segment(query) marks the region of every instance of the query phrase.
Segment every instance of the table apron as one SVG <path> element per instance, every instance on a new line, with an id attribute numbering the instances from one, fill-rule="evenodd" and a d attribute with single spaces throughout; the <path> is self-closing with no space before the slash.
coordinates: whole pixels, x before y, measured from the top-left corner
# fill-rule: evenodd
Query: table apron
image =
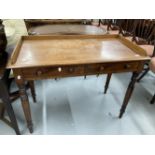
<path id="1" fill-rule="evenodd" d="M 93 64 L 75 65 L 58 66 L 42 67 L 23 68 L 19 69 L 13 69 L 15 76 L 19 76 L 19 75 L 19 73 L 23 75 L 21 75 L 25 80 L 32 80 L 47 79 L 61 77 L 70 77 L 88 75 L 92 75 L 103 74 L 112 73 L 131 72 L 139 72 L 142 70 L 144 63 L 141 61 L 137 61 L 133 62 L 123 62 L 115 63 Z"/>

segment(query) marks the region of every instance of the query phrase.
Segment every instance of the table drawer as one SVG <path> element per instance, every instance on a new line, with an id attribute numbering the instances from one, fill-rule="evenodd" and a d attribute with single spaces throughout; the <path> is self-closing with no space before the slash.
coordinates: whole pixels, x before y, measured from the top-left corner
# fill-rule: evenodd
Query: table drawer
<path id="1" fill-rule="evenodd" d="M 81 65 L 63 66 L 46 67 L 36 68 L 31 68 L 23 69 L 22 72 L 23 73 L 25 78 L 28 78 L 33 79 L 34 77 L 40 79 L 46 78 L 50 78 L 72 76 L 92 75 L 96 74 L 111 73 L 124 72 L 133 71 L 137 71 L 139 63 L 137 62 L 132 62 L 126 63 L 122 62 L 124 63 L 117 63 L 95 64 Z"/>
<path id="2" fill-rule="evenodd" d="M 83 64 L 82 66 L 78 65 L 80 66 L 63 66 L 49 67 L 33 68 L 25 69 L 21 72 L 24 74 L 24 77 L 29 78 L 33 78 L 33 77 L 41 79 L 39 78 L 49 78 L 54 77 L 52 78 L 59 77 L 72 76 L 76 76 L 83 75 L 84 73 L 84 68 Z"/>
<path id="3" fill-rule="evenodd" d="M 139 63 L 137 62 L 125 62 L 127 63 L 122 62 L 120 63 L 111 63 L 101 64 L 97 64 L 93 65 L 95 64 L 87 65 L 85 67 L 85 74 L 88 75 L 93 73 L 94 74 L 110 73 L 125 72 L 133 71 L 137 71 L 138 69 Z"/>

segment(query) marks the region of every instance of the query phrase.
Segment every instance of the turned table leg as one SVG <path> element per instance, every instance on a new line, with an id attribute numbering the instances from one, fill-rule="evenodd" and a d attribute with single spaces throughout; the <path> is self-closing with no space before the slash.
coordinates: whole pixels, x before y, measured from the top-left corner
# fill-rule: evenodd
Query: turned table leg
<path id="1" fill-rule="evenodd" d="M 14 112 L 13 108 L 12 107 L 10 99 L 9 94 L 7 87 L 4 82 L 0 80 L 0 90 L 1 94 L 0 92 L 0 97 L 2 100 L 4 104 L 6 109 L 11 122 L 12 126 L 14 129 L 17 135 L 20 135 L 20 133 L 17 122 Z"/>
<path id="2" fill-rule="evenodd" d="M 112 73 L 109 73 L 107 76 L 105 87 L 104 92 L 105 95 L 109 86 L 110 78 L 111 80 Z"/>
<path id="3" fill-rule="evenodd" d="M 36 95 L 35 90 L 34 81 L 29 81 L 29 84 L 32 96 L 34 102 L 36 102 Z"/>
<path id="4" fill-rule="evenodd" d="M 125 111 L 131 96 L 134 89 L 134 86 L 137 80 L 137 78 L 139 74 L 140 73 L 135 72 L 134 71 L 130 82 L 127 89 L 124 99 L 122 106 L 120 110 L 119 118 L 121 118 L 123 115 Z"/>
<path id="5" fill-rule="evenodd" d="M 23 80 L 22 76 L 18 75 L 16 78 L 16 82 L 19 88 L 19 91 L 21 100 L 24 113 L 27 123 L 27 125 L 29 129 L 30 133 L 33 133 L 33 126 L 32 122 L 31 115 L 30 107 L 28 97 L 26 91 L 24 78 Z"/>

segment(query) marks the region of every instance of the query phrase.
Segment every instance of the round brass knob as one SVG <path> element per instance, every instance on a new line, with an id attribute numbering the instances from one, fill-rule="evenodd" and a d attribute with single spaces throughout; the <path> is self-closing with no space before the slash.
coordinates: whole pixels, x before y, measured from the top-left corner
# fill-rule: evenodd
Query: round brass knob
<path id="1" fill-rule="evenodd" d="M 62 70 L 62 68 L 60 67 L 58 67 L 58 72 L 61 72 Z"/>

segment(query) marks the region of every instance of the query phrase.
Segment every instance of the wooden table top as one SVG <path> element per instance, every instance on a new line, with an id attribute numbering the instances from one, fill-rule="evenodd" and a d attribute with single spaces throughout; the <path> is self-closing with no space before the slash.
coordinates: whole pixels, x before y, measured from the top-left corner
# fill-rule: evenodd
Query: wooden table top
<path id="1" fill-rule="evenodd" d="M 97 63 L 123 62 L 121 61 L 136 61 L 149 60 L 150 58 L 146 56 L 146 52 L 143 49 L 122 37 L 118 35 L 106 35 L 100 36 L 96 35 L 61 35 L 63 36 L 57 35 L 59 36 L 23 36 L 16 47 L 8 64 L 7 68 L 18 68 L 31 67 L 44 66 L 67 65 Z"/>
<path id="2" fill-rule="evenodd" d="M 63 25 L 45 25 L 33 27 L 29 29 L 29 33 L 36 34 L 34 35 L 39 35 L 56 34 L 69 34 L 67 35 L 72 34 L 72 35 L 75 34 L 79 34 L 96 35 L 102 35 L 107 33 L 108 32 L 104 29 L 102 29 L 96 26 L 90 25 L 72 25 L 67 24 Z"/>
<path id="3" fill-rule="evenodd" d="M 86 20 L 84 19 L 25 19 L 26 22 L 33 23 L 39 23 L 54 24 L 68 24 L 69 23 L 73 24 L 76 23 L 74 24 L 82 23 L 84 23 L 82 22 Z"/>

